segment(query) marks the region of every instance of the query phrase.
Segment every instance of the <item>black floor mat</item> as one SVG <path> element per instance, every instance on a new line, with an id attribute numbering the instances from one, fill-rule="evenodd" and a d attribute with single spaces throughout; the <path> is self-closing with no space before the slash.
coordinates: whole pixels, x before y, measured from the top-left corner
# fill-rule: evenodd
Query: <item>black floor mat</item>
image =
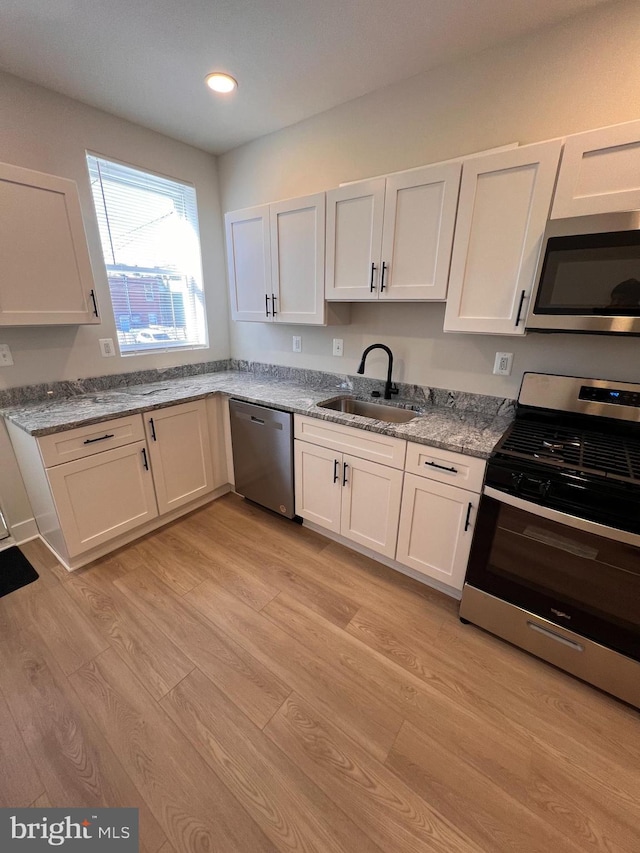
<path id="1" fill-rule="evenodd" d="M 12 546 L 0 552 L 0 597 L 4 596 L 38 579 L 39 575 L 17 546 Z"/>

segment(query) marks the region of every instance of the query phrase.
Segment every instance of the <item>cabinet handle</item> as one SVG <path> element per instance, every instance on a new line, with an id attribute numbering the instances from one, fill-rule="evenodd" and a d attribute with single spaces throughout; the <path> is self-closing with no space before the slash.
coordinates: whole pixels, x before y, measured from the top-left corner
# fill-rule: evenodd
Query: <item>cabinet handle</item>
<path id="1" fill-rule="evenodd" d="M 430 461 L 424 462 L 425 466 L 429 466 L 434 467 L 438 469 L 450 472 L 457 474 L 459 470 L 454 467 L 450 467 L 441 465 L 437 463 Z"/>
<path id="2" fill-rule="evenodd" d="M 384 279 L 385 277 L 385 271 L 388 269 L 388 265 L 384 262 L 382 263 L 381 272 L 381 281 L 380 292 L 384 291 L 385 287 Z"/>
<path id="3" fill-rule="evenodd" d="M 104 434 L 106 435 L 96 438 L 92 439 L 88 439 L 83 442 L 85 445 L 113 438 L 115 434 Z"/>
<path id="4" fill-rule="evenodd" d="M 272 303 L 272 313 L 274 318 L 277 316 L 276 305 L 277 298 L 273 293 L 271 297 Z"/>
<path id="5" fill-rule="evenodd" d="M 94 288 L 90 290 L 90 295 L 93 305 L 93 314 L 97 317 L 99 316 L 97 306 L 97 305 Z"/>
<path id="6" fill-rule="evenodd" d="M 151 430 L 151 434 L 153 441 L 157 441 L 155 429 L 154 421 L 153 417 L 149 419 L 149 423 Z"/>
<path id="7" fill-rule="evenodd" d="M 265 295 L 265 304 L 266 316 L 268 317 L 270 316 L 269 305 L 269 301 L 270 297 L 266 294 Z"/>
<path id="8" fill-rule="evenodd" d="M 372 262 L 371 265 L 370 287 L 370 292 L 374 292 L 374 275 L 376 267 L 374 262 Z"/>
<path id="9" fill-rule="evenodd" d="M 335 458 L 334 463 L 334 468 L 333 483 L 337 482 L 339 478 L 339 460 Z"/>
<path id="10" fill-rule="evenodd" d="M 521 295 L 515 324 L 516 328 L 520 323 L 523 305 L 526 296 L 526 292 L 524 289 L 521 293 Z"/>
<path id="11" fill-rule="evenodd" d="M 468 506 L 464 528 L 465 533 L 468 529 L 470 525 L 470 517 L 472 509 L 472 503 L 470 502 L 469 501 Z"/>
<path id="12" fill-rule="evenodd" d="M 343 486 L 347 485 L 348 482 L 347 477 L 348 464 L 347 463 L 343 463 L 343 477 L 342 484 Z"/>
<path id="13" fill-rule="evenodd" d="M 143 447 L 141 451 L 143 459 L 143 463 L 145 470 L 149 471 L 149 467 L 147 458 L 146 449 L 144 448 Z"/>

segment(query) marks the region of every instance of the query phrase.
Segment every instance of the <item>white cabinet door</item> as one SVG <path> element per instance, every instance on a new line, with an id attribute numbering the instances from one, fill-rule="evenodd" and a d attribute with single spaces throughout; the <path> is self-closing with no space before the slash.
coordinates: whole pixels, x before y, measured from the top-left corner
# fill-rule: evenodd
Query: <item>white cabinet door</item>
<path id="1" fill-rule="evenodd" d="M 386 178 L 379 298 L 387 300 L 444 300 L 446 297 L 462 165 L 458 162 L 433 166 Z"/>
<path id="2" fill-rule="evenodd" d="M 146 413 L 144 419 L 159 512 L 164 514 L 212 491 L 214 482 L 206 405 L 204 399 L 194 402 L 172 406 Z"/>
<path id="3" fill-rule="evenodd" d="M 444 327 L 445 331 L 488 333 L 511 335 L 524 334 L 525 303 L 532 291 L 539 252 L 551 202 L 562 141 L 556 140 L 467 160 L 463 166 Z"/>
<path id="4" fill-rule="evenodd" d="M 145 442 L 140 441 L 47 469 L 47 474 L 61 529 L 71 557 L 81 554 L 147 522 L 158 515 L 151 472 L 147 462 Z"/>
<path id="5" fill-rule="evenodd" d="M 342 482 L 342 455 L 326 448 L 296 440 L 294 444 L 295 496 L 296 514 L 305 519 L 336 533 L 340 533 L 340 517 Z"/>
<path id="6" fill-rule="evenodd" d="M 327 219 L 326 280 L 325 295 L 328 300 L 358 301 L 376 299 L 379 285 L 381 241 L 382 237 L 385 179 L 381 178 L 334 189 L 327 192 Z"/>
<path id="7" fill-rule="evenodd" d="M 390 558 L 395 556 L 403 477 L 404 472 L 344 454 L 342 462 L 342 483 L 341 532 L 343 536 Z"/>
<path id="8" fill-rule="evenodd" d="M 33 325 L 62 325 L 99 323 L 95 299 L 94 284 L 77 189 L 74 181 L 0 163 L 0 230 L 2 249 L 2 285 L 0 289 L 0 326 Z"/>
<path id="9" fill-rule="evenodd" d="M 423 574 L 458 590 L 462 590 L 468 558 L 479 496 L 471 492 L 411 474 L 405 474 L 396 559 L 401 563 Z"/>
<path id="10" fill-rule="evenodd" d="M 324 301 L 325 193 L 313 195 L 270 205 L 271 287 L 273 296 L 272 309 L 276 322 L 322 325 L 325 320 Z"/>
<path id="11" fill-rule="evenodd" d="M 272 320 L 271 299 L 270 224 L 268 204 L 225 214 L 225 227 L 231 313 L 233 320 L 266 322 Z"/>
<path id="12" fill-rule="evenodd" d="M 551 215 L 551 219 L 640 209 L 640 121 L 635 121 L 570 136 L 566 138 Z"/>

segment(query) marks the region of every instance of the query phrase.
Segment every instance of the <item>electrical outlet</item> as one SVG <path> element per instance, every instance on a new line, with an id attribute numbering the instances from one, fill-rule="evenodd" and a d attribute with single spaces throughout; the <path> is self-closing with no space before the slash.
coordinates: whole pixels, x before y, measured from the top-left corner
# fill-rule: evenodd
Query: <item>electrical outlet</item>
<path id="1" fill-rule="evenodd" d="M 14 364 L 13 358 L 8 344 L 0 344 L 0 367 L 11 366 Z"/>
<path id="2" fill-rule="evenodd" d="M 300 353 L 302 350 L 302 340 L 301 336 L 293 335 L 293 341 L 292 348 L 293 352 Z"/>
<path id="3" fill-rule="evenodd" d="M 99 343 L 101 351 L 102 357 L 111 357 L 116 355 L 113 339 L 99 339 Z"/>
<path id="4" fill-rule="evenodd" d="M 493 370 L 493 374 L 507 376 L 512 374 L 513 353 L 497 352 L 495 358 Z"/>
<path id="5" fill-rule="evenodd" d="M 343 356 L 343 339 L 333 338 L 333 356 Z"/>

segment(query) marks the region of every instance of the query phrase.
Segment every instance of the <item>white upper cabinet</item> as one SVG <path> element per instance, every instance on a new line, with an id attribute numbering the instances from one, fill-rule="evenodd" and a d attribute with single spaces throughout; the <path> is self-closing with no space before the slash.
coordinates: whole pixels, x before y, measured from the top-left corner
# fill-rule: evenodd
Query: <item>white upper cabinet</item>
<path id="1" fill-rule="evenodd" d="M 269 205 L 263 205 L 225 214 L 225 223 L 228 272 L 230 287 L 230 298 L 232 319 L 239 321 L 264 321 L 271 318 L 270 300 L 271 294 L 270 237 Z"/>
<path id="2" fill-rule="evenodd" d="M 332 300 L 368 301 L 373 300 L 406 301 L 444 300 L 446 296 L 461 169 L 461 162 L 455 162 L 427 167 L 345 186 L 327 193 L 327 273 L 326 298 Z"/>
<path id="3" fill-rule="evenodd" d="M 524 334 L 526 303 L 532 291 L 539 252 L 550 208 L 562 142 L 554 140 L 466 160 L 463 166 L 444 327 L 445 331 L 514 335 Z"/>
<path id="4" fill-rule="evenodd" d="M 230 287 L 231 312 L 233 320 L 315 325 L 324 325 L 328 322 L 343 322 L 346 317 L 345 311 L 340 318 L 327 309 L 324 296 L 325 250 L 325 193 L 313 195 L 228 213 L 225 219 L 228 271 Z"/>
<path id="5" fill-rule="evenodd" d="M 272 318 L 279 322 L 301 324 L 322 324 L 324 320 L 324 261 L 325 239 L 325 194 L 321 193 L 298 199 L 269 205 L 271 252 Z"/>
<path id="6" fill-rule="evenodd" d="M 95 299 L 94 284 L 77 189 L 74 181 L 0 163 L 0 255 L 2 262 L 2 286 L 0 290 L 0 326 L 41 325 L 65 325 L 99 323 Z"/>
<path id="7" fill-rule="evenodd" d="M 551 215 L 552 219 L 640 209 L 640 121 L 636 121 L 569 136 L 566 140 Z"/>
<path id="8" fill-rule="evenodd" d="M 382 236 L 385 178 L 380 178 L 330 190 L 327 195 L 326 298 L 332 300 L 358 301 L 377 298 L 379 263 Z"/>

